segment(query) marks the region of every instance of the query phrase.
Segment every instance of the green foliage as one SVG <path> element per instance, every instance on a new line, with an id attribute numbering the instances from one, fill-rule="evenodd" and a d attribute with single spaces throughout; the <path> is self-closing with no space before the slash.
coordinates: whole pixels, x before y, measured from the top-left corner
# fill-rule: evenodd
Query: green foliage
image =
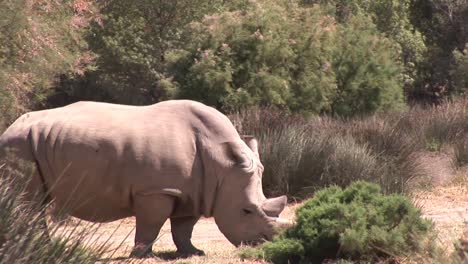
<path id="1" fill-rule="evenodd" d="M 455 50 L 453 55 L 455 60 L 453 69 L 451 70 L 450 74 L 453 80 L 455 93 L 456 95 L 463 94 L 465 93 L 468 88 L 468 49 L 466 48 L 465 48 L 463 53 Z"/>
<path id="2" fill-rule="evenodd" d="M 28 108 L 37 107 L 43 103 L 46 95 L 55 79 L 56 74 L 81 70 L 80 63 L 85 44 L 82 38 L 83 27 L 88 18 L 87 9 L 77 9 L 73 7 L 71 1 L 43 1 L 7 0 L 0 3 L 0 110 L 6 110 L 6 115 L 2 117 L 6 123 L 11 122 L 11 118 Z"/>
<path id="3" fill-rule="evenodd" d="M 275 3 L 253 2 L 243 11 L 225 12 L 206 17 L 199 23 L 192 23 L 188 30 L 188 42 L 184 49 L 172 51 L 168 57 L 173 64 L 172 68 L 174 79 L 180 86 L 180 97 L 194 99 L 229 110 L 238 109 L 254 105 L 268 105 L 285 106 L 297 111 L 312 112 L 316 113 L 329 108 L 335 88 L 333 73 L 330 67 L 331 61 L 332 34 L 333 20 L 322 16 L 319 9 L 300 9 L 294 4 L 283 6 Z"/>
<path id="4" fill-rule="evenodd" d="M 59 106 L 80 100 L 92 100 L 131 104 L 147 104 L 170 98 L 189 98 L 199 100 L 227 111 L 242 109 L 251 106 L 276 106 L 293 111 L 311 114 L 325 113 L 348 116 L 403 109 L 404 103 L 403 90 L 409 100 L 428 100 L 440 103 L 442 98 L 464 94 L 468 82 L 466 78 L 466 35 L 464 30 L 468 7 L 466 1 L 436 0 L 393 0 L 359 1 L 329 0 L 257 1 L 239 0 L 153 1 L 145 0 L 131 1 L 115 0 L 95 3 L 87 0 L 71 0 L 29 2 L 25 0 L 8 0 L 0 2 L 0 109 L 3 113 L 3 122 L 8 124 L 21 113 L 31 109 Z"/>
<path id="5" fill-rule="evenodd" d="M 281 240 L 277 240 L 273 243 L 268 243 L 263 246 L 262 249 L 264 252 L 265 256 L 267 256 L 268 260 L 274 263 L 295 263 L 299 262 L 301 258 L 305 253 L 304 247 L 301 242 L 295 239 L 283 239 Z"/>
<path id="6" fill-rule="evenodd" d="M 401 79 L 404 83 L 405 89 L 410 90 L 414 89 L 415 82 L 420 78 L 418 68 L 423 61 L 426 50 L 426 45 L 424 41 L 423 36 L 414 26 L 411 22 L 411 3 L 414 1 L 406 0 L 394 0 L 360 1 L 350 0 L 352 1 L 334 0 L 302 0 L 301 2 L 306 6 L 314 3 L 318 3 L 328 7 L 329 13 L 333 15 L 341 25 L 347 25 L 354 16 L 360 16 L 364 15 L 370 17 L 372 22 L 368 21 L 368 24 L 374 24 L 376 29 L 399 47 L 399 53 L 394 55 L 391 59 L 399 58 L 397 61 L 401 62 L 404 66 L 403 75 Z M 355 37 L 360 38 L 359 33 Z"/>
<path id="7" fill-rule="evenodd" d="M 193 23 L 189 29 L 188 43 L 183 50 L 173 50 L 167 58 L 173 63 L 172 69 L 174 80 L 180 87 L 180 97 L 194 99 L 228 110 L 236 110 L 255 105 L 260 106 L 272 105 L 287 108 L 294 111 L 310 113 L 319 113 L 326 112 L 341 115 L 363 114 L 381 110 L 399 109 L 403 105 L 402 82 L 402 71 L 397 60 L 398 49 L 374 28 L 371 21 L 364 16 L 353 16 L 348 26 L 335 26 L 335 20 L 325 14 L 321 7 L 302 8 L 292 3 L 283 5 L 275 3 L 258 1 L 242 11 L 225 12 L 208 17 L 199 23 Z"/>
<path id="8" fill-rule="evenodd" d="M 265 244 L 260 247 L 265 259 L 277 263 L 317 263 L 325 259 L 343 259 L 376 262 L 397 257 L 403 257 L 426 250 L 426 241 L 430 238 L 432 226 L 429 221 L 422 218 L 419 210 L 414 207 L 408 198 L 400 195 L 383 195 L 377 185 L 364 182 L 355 182 L 345 189 L 334 186 L 320 191 L 296 211 L 296 224 L 271 242 Z"/>
<path id="9" fill-rule="evenodd" d="M 430 138 L 428 142 L 426 142 L 426 148 L 428 151 L 435 152 L 440 151 L 441 147 L 442 147 L 442 143 L 436 138 Z"/>
<path id="10" fill-rule="evenodd" d="M 333 58 L 333 68 L 336 76 L 337 86 L 337 94 L 332 105 L 332 112 L 339 115 L 348 116 L 370 113 L 377 111 L 392 111 L 404 108 L 404 101 L 402 89 L 402 70 L 399 64 L 395 59 L 398 55 L 398 50 L 393 42 L 379 34 L 375 27 L 372 26 L 371 20 L 364 16 L 359 15 L 350 17 L 345 25 L 338 25 L 337 30 L 336 46 Z"/>
<path id="11" fill-rule="evenodd" d="M 93 23 L 87 38 L 91 50 L 97 57 L 94 70 L 86 72 L 84 76 L 75 79 L 67 78 L 63 81 L 63 86 L 56 89 L 64 94 L 68 102 L 78 100 L 95 100 L 137 105 L 153 103 L 165 99 L 173 98 L 177 91 L 166 71 L 166 53 L 169 49 L 177 48 L 184 43 L 181 37 L 181 32 L 185 25 L 192 21 L 200 19 L 204 14 L 219 8 L 222 1 L 214 0 L 155 1 L 145 0 L 133 1 L 118 0 L 105 2 L 101 7 L 101 20 Z"/>
<path id="12" fill-rule="evenodd" d="M 458 66 L 458 54 L 466 48 L 466 21 L 468 21 L 468 2 L 456 0 L 419 0 L 411 2 L 411 22 L 423 35 L 428 48 L 422 64 L 420 65 L 419 76 L 420 81 L 416 84 L 415 91 L 410 96 L 420 100 L 423 99 L 439 102 L 448 96 L 456 95 L 465 90 L 466 86 L 461 88 L 458 78 L 454 73 Z"/>

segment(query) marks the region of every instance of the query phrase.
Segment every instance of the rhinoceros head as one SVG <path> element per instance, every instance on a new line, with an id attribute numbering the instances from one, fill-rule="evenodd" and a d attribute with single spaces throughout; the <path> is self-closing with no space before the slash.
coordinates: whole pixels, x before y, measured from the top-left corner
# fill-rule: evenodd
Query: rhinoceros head
<path id="1" fill-rule="evenodd" d="M 262 188 L 262 176 L 264 168 L 260 161 L 257 146 L 257 141 L 252 137 L 236 142 L 230 142 L 229 147 L 233 164 L 225 174 L 219 185 L 213 215 L 220 230 L 233 245 L 238 246 L 241 244 L 253 244 L 267 240 L 271 240 L 277 229 L 283 221 L 279 219 L 279 215 L 285 207 L 287 200 L 286 196 L 268 199 L 264 196 Z"/>

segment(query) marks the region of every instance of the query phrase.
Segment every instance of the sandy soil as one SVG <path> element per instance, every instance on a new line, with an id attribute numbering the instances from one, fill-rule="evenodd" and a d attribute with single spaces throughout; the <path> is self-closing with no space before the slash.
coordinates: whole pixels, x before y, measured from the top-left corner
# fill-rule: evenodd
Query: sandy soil
<path id="1" fill-rule="evenodd" d="M 449 251 L 449 252 L 453 250 L 453 244 L 454 240 L 461 238 L 464 232 L 468 231 L 468 183 L 451 186 L 438 187 L 428 192 L 418 192 L 414 194 L 414 198 L 415 204 L 421 208 L 423 213 L 423 216 L 429 219 L 432 219 L 439 234 L 438 238 L 441 245 Z"/>

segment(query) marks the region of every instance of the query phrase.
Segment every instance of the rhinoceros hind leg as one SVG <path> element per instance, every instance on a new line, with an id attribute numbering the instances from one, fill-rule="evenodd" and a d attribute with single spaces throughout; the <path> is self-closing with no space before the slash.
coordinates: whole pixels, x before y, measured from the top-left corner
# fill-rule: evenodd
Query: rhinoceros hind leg
<path id="1" fill-rule="evenodd" d="M 199 217 L 175 217 L 171 219 L 171 229 L 173 240 L 177 248 L 177 253 L 183 257 L 187 257 L 195 255 L 202 256 L 206 254 L 201 250 L 197 249 L 191 242 L 192 233 L 194 225 L 198 221 Z"/>
<path id="2" fill-rule="evenodd" d="M 136 220 L 136 226 L 135 245 L 130 256 L 140 258 L 153 257 L 152 246 L 158 235 L 160 230 L 164 223 L 170 216 L 172 212 L 174 204 L 174 198 L 168 195 L 162 194 L 156 194 L 152 195 L 143 195 L 134 197 L 134 208 Z"/>
<path id="3" fill-rule="evenodd" d="M 46 185 L 42 176 L 39 168 L 36 163 L 36 167 L 33 169 L 31 177 L 28 180 L 26 184 L 25 195 L 24 197 L 26 201 L 31 203 L 31 204 L 35 209 L 39 210 L 39 217 L 38 219 L 39 223 L 39 227 L 43 230 L 43 235 L 46 239 L 50 241 L 50 235 L 48 229 L 46 217 L 47 216 L 46 209 L 51 200 L 47 190 Z"/>

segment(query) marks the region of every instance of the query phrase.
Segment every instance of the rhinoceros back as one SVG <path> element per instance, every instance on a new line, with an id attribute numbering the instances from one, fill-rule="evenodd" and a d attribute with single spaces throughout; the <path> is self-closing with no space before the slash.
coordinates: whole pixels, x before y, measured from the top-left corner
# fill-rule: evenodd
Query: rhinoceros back
<path id="1" fill-rule="evenodd" d="M 0 148 L 10 147 L 16 149 L 21 157 L 37 163 L 45 185 L 52 197 L 60 205 L 69 210 L 70 214 L 86 220 L 99 221 L 110 221 L 132 215 L 132 195 L 159 190 L 176 189 L 185 195 L 188 205 L 195 210 L 200 206 L 198 199 L 203 187 L 201 182 L 203 171 L 201 163 L 197 136 L 206 140 L 219 143 L 239 139 L 238 134 L 225 116 L 213 109 L 198 103 L 186 101 L 170 101 L 148 106 L 139 107 L 89 102 L 81 102 L 60 108 L 28 113 L 19 118 L 0 138 Z"/>

